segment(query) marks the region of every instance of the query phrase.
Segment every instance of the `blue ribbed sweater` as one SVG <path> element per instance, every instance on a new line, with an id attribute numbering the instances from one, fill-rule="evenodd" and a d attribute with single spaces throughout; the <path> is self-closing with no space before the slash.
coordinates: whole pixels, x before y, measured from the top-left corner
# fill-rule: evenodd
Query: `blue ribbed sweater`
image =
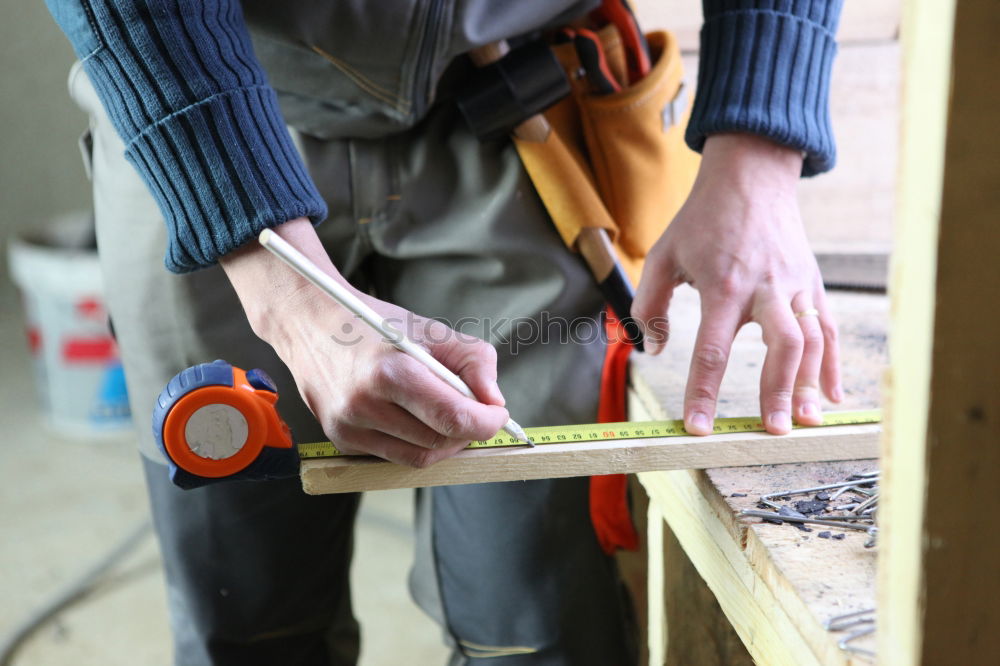
<path id="1" fill-rule="evenodd" d="M 270 227 L 301 216 L 320 223 L 327 209 L 292 143 L 279 111 L 277 99 L 254 55 L 238 0 L 46 0 L 53 15 L 70 40 L 126 146 L 126 154 L 155 196 L 168 226 L 167 269 L 181 273 L 210 265 Z M 836 48 L 834 36 L 842 0 L 704 0 L 700 71 L 695 103 L 686 138 L 691 147 L 700 151 L 708 134 L 731 131 L 754 132 L 805 152 L 804 175 L 813 175 L 833 167 L 834 145 L 827 107 L 830 70 Z"/>

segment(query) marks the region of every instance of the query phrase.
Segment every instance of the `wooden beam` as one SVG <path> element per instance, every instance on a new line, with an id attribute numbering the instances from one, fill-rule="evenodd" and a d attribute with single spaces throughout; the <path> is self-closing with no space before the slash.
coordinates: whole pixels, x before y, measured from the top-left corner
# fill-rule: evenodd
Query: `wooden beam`
<path id="1" fill-rule="evenodd" d="M 880 508 L 881 536 L 879 627 L 879 658 L 885 664 L 1000 663 L 1000 578 L 994 574 L 1000 557 L 1000 533 L 984 525 L 985 508 L 993 506 L 1000 481 L 1000 357 L 998 346 L 1000 283 L 1000 133 L 995 126 L 1000 95 L 995 79 L 1000 63 L 995 37 L 1000 33 L 1000 11 L 995 0 L 911 0 L 904 18 L 904 107 L 897 241 L 892 288 L 894 313 L 887 432 L 883 453 L 884 493 Z"/>
<path id="2" fill-rule="evenodd" d="M 691 436 L 540 445 L 535 448 L 469 449 L 425 469 L 406 467 L 368 457 L 346 457 L 306 460 L 301 465 L 302 486 L 309 495 L 384 489 L 626 473 L 656 470 L 697 469 L 778 463 L 859 459 L 877 455 L 880 425 L 871 424 L 800 429 L 781 437 L 760 433 L 721 434 L 703 438 Z"/>
<path id="3" fill-rule="evenodd" d="M 654 502 L 649 502 L 647 512 L 647 525 L 646 536 L 648 547 L 647 574 L 647 647 L 648 653 L 647 662 L 652 666 L 661 666 L 666 663 L 668 633 L 665 597 L 664 564 L 664 515 L 659 505 Z"/>

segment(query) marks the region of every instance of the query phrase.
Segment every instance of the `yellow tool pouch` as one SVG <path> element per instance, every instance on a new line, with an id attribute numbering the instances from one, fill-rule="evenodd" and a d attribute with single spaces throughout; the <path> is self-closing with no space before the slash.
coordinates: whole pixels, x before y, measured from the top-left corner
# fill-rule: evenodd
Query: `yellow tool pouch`
<path id="1" fill-rule="evenodd" d="M 700 157 L 686 146 L 683 136 L 690 110 L 690 100 L 683 79 L 683 66 L 676 40 L 668 31 L 647 34 L 652 66 L 647 76 L 618 92 L 600 96 L 591 92 L 572 44 L 553 45 L 554 52 L 570 78 L 572 94 L 543 113 L 552 130 L 544 142 L 514 138 L 520 156 L 542 200 L 567 246 L 574 250 L 581 227 L 599 227 L 608 230 L 622 264 L 634 284 L 638 282 L 644 257 L 683 203 L 693 183 Z M 625 80 L 625 50 L 613 25 L 599 31 L 609 69 L 618 80 Z"/>

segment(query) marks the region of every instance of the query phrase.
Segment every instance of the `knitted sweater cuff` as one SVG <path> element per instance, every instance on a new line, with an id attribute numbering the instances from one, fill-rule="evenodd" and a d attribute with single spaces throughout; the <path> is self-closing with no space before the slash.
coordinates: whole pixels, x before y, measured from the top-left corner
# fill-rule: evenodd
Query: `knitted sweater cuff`
<path id="1" fill-rule="evenodd" d="M 749 132 L 804 152 L 802 176 L 810 176 L 830 170 L 835 163 L 835 143 L 829 116 L 829 90 L 831 67 L 836 51 L 835 33 L 842 0 L 809 0 L 794 2 L 759 0 L 704 0 L 705 21 L 701 34 L 701 55 L 696 98 L 685 139 L 691 148 L 700 152 L 708 135 L 726 132 Z"/>
<path id="2" fill-rule="evenodd" d="M 302 216 L 318 223 L 326 216 L 326 206 L 309 177 L 281 117 L 277 99 L 255 57 L 238 0 L 203 0 L 180 3 L 175 0 L 46 0 L 55 18 L 68 36 L 114 126 L 126 144 L 126 154 L 156 198 L 169 230 L 165 265 L 174 272 L 186 272 L 213 264 L 223 255 L 247 242 L 263 229 Z"/>
<path id="3" fill-rule="evenodd" d="M 145 128 L 128 143 L 126 156 L 147 182 L 163 213 L 169 230 L 165 264 L 172 272 L 187 272 L 213 264 L 221 257 L 253 239 L 262 230 L 299 217 L 308 217 L 316 224 L 326 217 L 327 208 L 305 169 L 279 113 L 275 92 L 265 84 L 223 91 L 180 110 Z"/>

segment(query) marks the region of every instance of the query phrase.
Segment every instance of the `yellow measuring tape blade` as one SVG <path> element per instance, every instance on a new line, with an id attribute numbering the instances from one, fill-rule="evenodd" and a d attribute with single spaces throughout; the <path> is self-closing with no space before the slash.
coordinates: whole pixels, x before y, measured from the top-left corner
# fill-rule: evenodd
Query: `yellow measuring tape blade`
<path id="1" fill-rule="evenodd" d="M 536 445 L 556 444 L 589 441 L 604 441 L 683 436 L 688 434 L 684 428 L 682 420 L 668 420 L 556 426 L 525 428 L 526 433 Z M 881 409 L 825 413 L 822 425 L 817 427 L 877 423 L 881 421 Z M 717 434 L 745 432 L 764 432 L 765 428 L 758 417 L 736 417 L 732 418 L 716 418 L 713 431 Z M 330 442 L 315 442 L 298 444 L 299 455 L 303 459 L 335 457 L 345 455 Z M 471 442 L 468 448 L 473 449 L 525 446 L 507 433 L 502 432 L 489 440 Z M 809 426 L 793 426 L 797 429 Z"/>

